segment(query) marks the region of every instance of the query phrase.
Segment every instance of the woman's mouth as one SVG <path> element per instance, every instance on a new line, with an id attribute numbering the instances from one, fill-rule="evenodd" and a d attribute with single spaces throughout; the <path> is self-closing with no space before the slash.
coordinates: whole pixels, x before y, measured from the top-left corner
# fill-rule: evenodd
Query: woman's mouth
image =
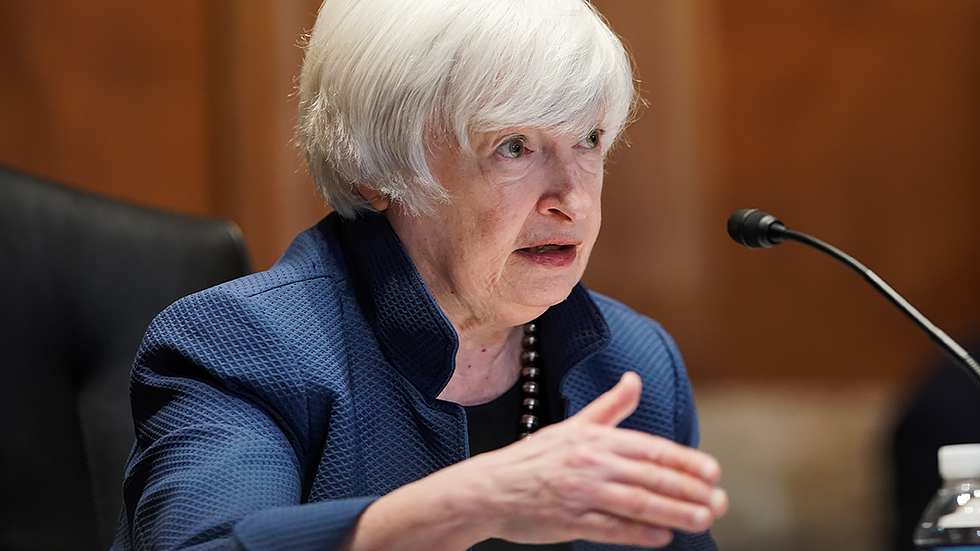
<path id="1" fill-rule="evenodd" d="M 570 266 L 575 260 L 577 253 L 577 249 L 576 245 L 543 244 L 538 246 L 519 249 L 515 252 L 521 257 L 539 266 L 547 268 L 564 268 Z"/>

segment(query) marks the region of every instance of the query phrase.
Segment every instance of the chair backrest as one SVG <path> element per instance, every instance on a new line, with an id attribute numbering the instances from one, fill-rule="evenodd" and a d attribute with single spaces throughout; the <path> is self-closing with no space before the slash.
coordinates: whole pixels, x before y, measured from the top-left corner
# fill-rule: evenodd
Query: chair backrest
<path id="1" fill-rule="evenodd" d="M 156 314 L 177 298 L 247 273 L 250 268 L 241 236 L 234 224 L 145 208 L 69 188 L 0 166 L 0 550 L 83 550 L 109 548 L 120 509 L 122 472 L 134 438 L 128 392 L 131 365 L 145 329 Z"/>

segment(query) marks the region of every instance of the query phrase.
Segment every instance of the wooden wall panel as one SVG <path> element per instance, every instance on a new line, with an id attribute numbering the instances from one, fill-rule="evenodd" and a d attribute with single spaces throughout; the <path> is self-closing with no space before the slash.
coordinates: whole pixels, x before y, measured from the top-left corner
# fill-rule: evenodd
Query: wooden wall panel
<path id="1" fill-rule="evenodd" d="M 651 2 L 643 0 L 607 0 L 594 2 L 626 44 L 637 64 L 639 85 L 645 105 L 638 112 L 639 118 L 627 131 L 624 141 L 609 156 L 603 192 L 603 226 L 584 281 L 592 288 L 608 294 L 658 320 L 678 339 L 687 360 L 702 373 L 714 362 L 717 338 L 712 327 L 719 322 L 716 315 L 705 243 L 717 229 L 717 221 L 706 219 L 704 206 L 713 194 L 711 168 L 705 161 L 711 141 L 711 122 L 703 106 L 710 105 L 705 79 L 710 77 L 702 66 L 704 44 L 712 40 L 700 7 L 690 2 Z"/>
<path id="2" fill-rule="evenodd" d="M 273 0 L 215 0 L 209 3 L 208 16 L 211 40 L 210 100 L 214 140 L 210 143 L 214 169 L 213 194 L 216 214 L 236 220 L 249 244 L 255 269 L 267 269 L 281 254 L 296 234 L 313 224 L 330 210 L 316 193 L 299 150 L 293 140 L 297 108 L 294 82 L 302 62 L 301 36 L 312 27 L 319 2 L 314 0 L 295 0 L 288 2 Z"/>
<path id="3" fill-rule="evenodd" d="M 161 2 L 39 0 L 0 3 L 0 158 L 0 162 L 89 190 L 151 205 L 196 214 L 233 218 L 243 230 L 257 269 L 269 267 L 295 235 L 329 211 L 313 189 L 292 138 L 295 115 L 294 78 L 301 62 L 300 37 L 315 19 L 317 1 L 227 0 L 180 0 Z"/>
<path id="4" fill-rule="evenodd" d="M 40 0 L 28 2 L 0 2 L 0 162 L 86 188 L 146 204 L 202 214 L 209 212 L 207 85 L 205 31 L 202 2 L 191 0 L 171 0 L 167 2 Z"/>
<path id="5" fill-rule="evenodd" d="M 721 164 L 727 205 L 765 205 L 791 225 L 837 244 L 870 266 L 938 324 L 954 334 L 965 335 L 980 319 L 980 147 L 980 68 L 974 60 L 980 48 L 980 5 L 974 2 L 759 2 L 721 4 L 718 14 L 728 47 L 721 52 L 727 89 L 721 126 L 725 147 Z M 850 272 L 810 251 L 782 247 L 769 253 L 725 254 L 733 277 L 720 309 L 727 317 L 754 309 L 774 326 L 766 335 L 728 333 L 726 347 L 733 358 L 768 350 L 768 360 L 740 371 L 770 377 L 791 366 L 802 375 L 836 378 L 893 377 L 906 380 L 935 353 L 932 344 Z"/>
<path id="6" fill-rule="evenodd" d="M 608 169 L 605 222 L 600 247 L 612 244 L 616 254 L 598 253 L 588 275 L 589 282 L 663 321 L 681 344 L 695 378 L 857 379 L 876 378 L 905 382 L 915 378 L 920 365 L 936 355 L 932 344 L 852 273 L 832 261 L 792 243 L 771 251 L 747 251 L 729 241 L 723 229 L 726 216 L 739 207 L 770 209 L 792 227 L 812 233 L 844 248 L 869 265 L 941 326 L 956 335 L 966 335 L 980 320 L 980 133 L 980 67 L 974 59 L 980 48 L 980 4 L 966 0 L 943 2 L 883 2 L 751 0 L 687 2 L 680 17 L 661 3 L 597 1 L 613 26 L 631 44 L 651 107 L 630 132 L 634 143 Z M 693 127 L 680 133 L 663 112 Z M 678 73 L 671 60 L 688 60 L 693 65 Z"/>
<path id="7" fill-rule="evenodd" d="M 716 0 L 595 0 L 634 53 L 647 106 L 626 137 L 631 143 L 611 155 L 606 182 L 604 227 L 586 278 L 589 284 L 662 321 L 676 337 L 696 379 L 763 378 L 908 380 L 933 352 L 932 345 L 854 275 L 829 260 L 792 243 L 764 253 L 745 250 L 728 241 L 724 221 L 737 207 L 767 207 L 791 225 L 843 247 L 873 268 L 939 324 L 957 335 L 980 323 L 980 160 L 980 67 L 973 58 L 980 49 L 980 5 L 974 1 Z M 294 79 L 302 56 L 296 42 L 313 21 L 317 0 L 173 0 L 165 3 L 38 1 L 0 4 L 0 161 L 89 189 L 180 211 L 229 217 L 241 225 L 258 268 L 269 267 L 293 236 L 326 212 L 291 141 L 295 116 Z"/>

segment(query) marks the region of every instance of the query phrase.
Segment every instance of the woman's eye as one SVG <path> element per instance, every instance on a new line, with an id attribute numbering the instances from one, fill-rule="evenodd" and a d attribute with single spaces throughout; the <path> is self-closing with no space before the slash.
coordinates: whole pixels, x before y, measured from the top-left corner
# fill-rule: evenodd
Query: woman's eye
<path id="1" fill-rule="evenodd" d="M 523 137 L 513 137 L 504 142 L 497 148 L 497 152 L 508 158 L 521 158 L 527 151 Z"/>
<path id="2" fill-rule="evenodd" d="M 600 145 L 603 132 L 602 130 L 596 129 L 591 132 L 583 139 L 582 144 L 584 147 L 592 149 L 597 147 Z"/>

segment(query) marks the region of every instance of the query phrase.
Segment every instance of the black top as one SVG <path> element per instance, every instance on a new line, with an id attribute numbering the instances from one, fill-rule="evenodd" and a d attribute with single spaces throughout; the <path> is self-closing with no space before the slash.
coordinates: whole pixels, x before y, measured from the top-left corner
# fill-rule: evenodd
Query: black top
<path id="1" fill-rule="evenodd" d="M 487 403 L 465 408 L 466 412 L 470 452 L 472 456 L 504 447 L 516 441 L 520 434 L 519 422 L 522 412 L 523 395 L 520 380 L 514 386 L 499 397 Z M 519 544 L 499 539 L 487 539 L 471 548 L 475 551 L 509 551 L 524 550 L 547 551 L 571 551 L 570 543 L 547 544 L 543 545 Z M 548 423 L 548 418 L 542 418 L 542 426 Z"/>

